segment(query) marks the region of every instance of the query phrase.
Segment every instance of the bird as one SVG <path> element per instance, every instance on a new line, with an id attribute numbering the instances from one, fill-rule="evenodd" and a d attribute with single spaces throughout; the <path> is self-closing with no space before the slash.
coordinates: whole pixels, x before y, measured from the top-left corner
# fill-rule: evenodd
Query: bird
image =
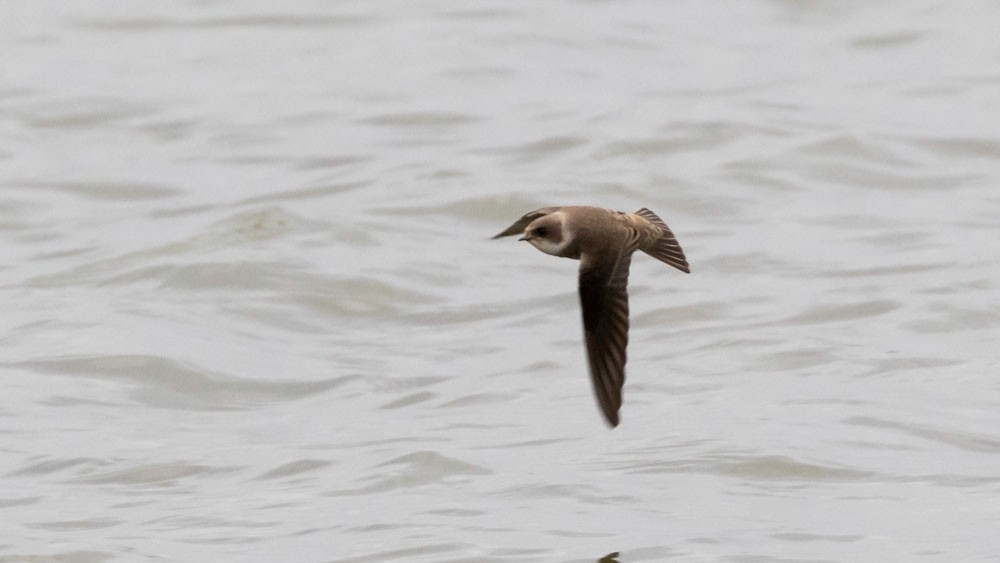
<path id="1" fill-rule="evenodd" d="M 662 219 L 646 207 L 630 213 L 588 206 L 562 206 L 541 208 L 527 213 L 492 239 L 522 234 L 518 241 L 525 241 L 546 254 L 580 261 L 578 284 L 585 344 L 591 381 L 598 404 L 607 423 L 613 428 L 618 427 L 624 381 L 629 324 L 629 311 L 627 286 L 632 255 L 638 250 L 685 273 L 691 272 L 685 255 L 672 231 Z"/>

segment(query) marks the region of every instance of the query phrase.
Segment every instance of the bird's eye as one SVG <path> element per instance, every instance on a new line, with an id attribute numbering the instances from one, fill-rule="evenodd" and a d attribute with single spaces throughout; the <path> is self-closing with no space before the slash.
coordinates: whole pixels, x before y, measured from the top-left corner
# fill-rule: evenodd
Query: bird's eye
<path id="1" fill-rule="evenodd" d="M 548 233 L 548 229 L 544 227 L 540 227 L 535 229 L 535 235 L 541 237 L 545 237 Z"/>

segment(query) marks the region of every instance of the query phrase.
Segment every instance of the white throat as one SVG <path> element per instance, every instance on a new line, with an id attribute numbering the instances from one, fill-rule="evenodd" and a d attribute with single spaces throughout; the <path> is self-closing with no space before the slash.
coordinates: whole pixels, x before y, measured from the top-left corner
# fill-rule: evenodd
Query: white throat
<path id="1" fill-rule="evenodd" d="M 543 252 L 555 256 L 561 256 L 561 251 L 565 248 L 566 244 L 565 240 L 560 244 L 556 244 L 546 239 L 532 238 L 529 241 L 534 247 Z"/>

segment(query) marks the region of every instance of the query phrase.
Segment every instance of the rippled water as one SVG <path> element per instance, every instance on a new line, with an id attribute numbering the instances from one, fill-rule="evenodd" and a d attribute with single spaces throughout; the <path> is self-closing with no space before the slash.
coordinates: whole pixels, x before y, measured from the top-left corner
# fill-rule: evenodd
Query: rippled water
<path id="1" fill-rule="evenodd" d="M 992 1 L 848 2 L 758 0 L 747 2 L 330 2 L 8 3 L 0 25 L 4 80 L 0 84 L 0 301 L 0 370 L 5 399 L 0 404 L 0 561 L 84 563 L 114 561 L 585 562 L 619 551 L 618 561 L 993 561 L 1000 557 L 1000 241 L 1000 5 Z M 631 273 L 633 328 L 622 425 L 611 432 L 600 419 L 586 375 L 572 261 L 553 259 L 511 240 L 487 240 L 529 209 L 559 203 L 654 209 L 672 226 L 693 264 L 690 277 L 638 256 Z"/>

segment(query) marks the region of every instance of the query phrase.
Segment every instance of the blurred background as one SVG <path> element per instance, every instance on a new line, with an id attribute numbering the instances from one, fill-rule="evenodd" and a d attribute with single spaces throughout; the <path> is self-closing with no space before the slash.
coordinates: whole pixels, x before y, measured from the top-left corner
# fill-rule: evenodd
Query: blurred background
<path id="1" fill-rule="evenodd" d="M 215 561 L 390 562 L 593 562 L 613 551 L 620 561 L 987 561 L 1000 555 L 1000 271 L 1000 4 L 993 1 L 501 1 L 63 2 L 6 2 L 0 25 L 0 327 L 0 560 L 6 562 Z M 567 203 L 654 210 L 675 230 L 692 266 L 688 276 L 640 255 L 632 264 L 632 333 L 621 427 L 607 429 L 590 394 L 577 308 L 575 262 L 548 257 L 513 239 L 488 240 L 528 210 Z"/>

